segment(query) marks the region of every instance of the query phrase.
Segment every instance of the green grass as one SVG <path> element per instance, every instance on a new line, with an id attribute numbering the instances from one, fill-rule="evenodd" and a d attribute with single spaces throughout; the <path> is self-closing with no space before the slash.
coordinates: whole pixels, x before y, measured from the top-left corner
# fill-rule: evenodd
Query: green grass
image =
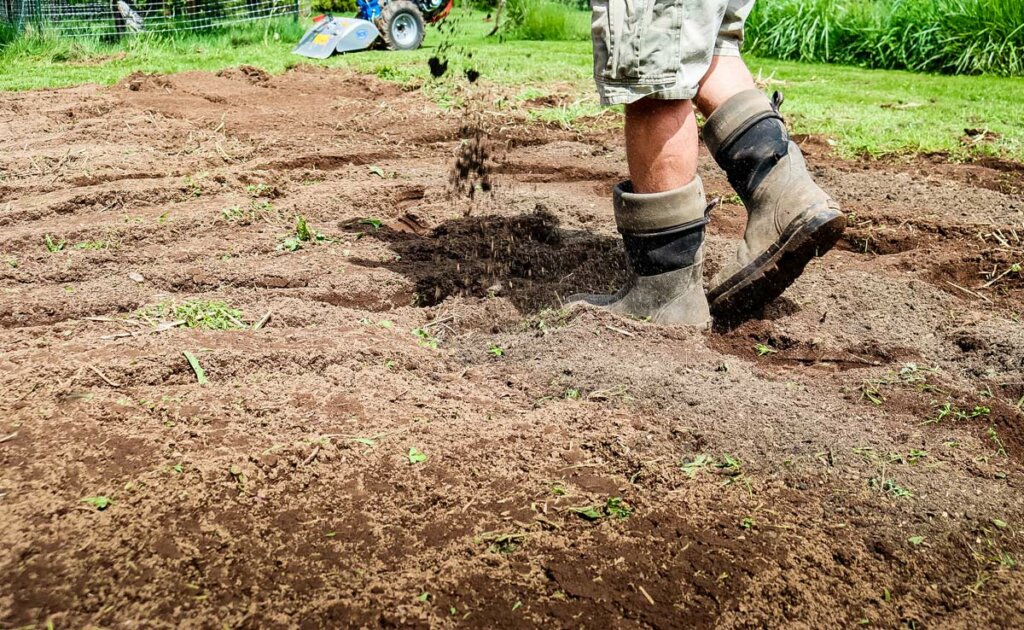
<path id="1" fill-rule="evenodd" d="M 511 30 L 515 39 L 545 41 L 588 41 L 590 37 L 590 21 L 588 12 L 578 10 L 561 2 L 550 0 L 508 0 L 506 6 L 507 16 L 512 26 Z"/>
<path id="2" fill-rule="evenodd" d="M 551 93 L 569 94 L 571 106 L 530 108 L 529 117 L 566 126 L 599 112 L 592 80 L 591 42 L 587 41 L 528 41 L 486 36 L 494 24 L 484 21 L 484 12 L 456 10 L 448 23 L 459 34 L 451 40 L 449 73 L 439 81 L 431 79 L 426 62 L 445 38 L 431 27 L 423 49 L 411 52 L 364 51 L 317 62 L 292 55 L 290 50 L 304 26 L 285 20 L 253 24 L 221 33 L 173 38 L 143 37 L 118 46 L 99 43 L 20 39 L 0 52 L 0 91 L 68 86 L 86 82 L 112 84 L 134 71 L 169 73 L 193 70 L 212 71 L 248 63 L 277 74 L 301 62 L 346 68 L 414 86 L 422 84 L 424 93 L 444 107 L 460 102 L 463 70 L 472 68 L 482 73 L 480 83 L 499 87 L 503 100 L 493 106 L 525 106 L 516 94 L 534 98 Z M 866 69 L 858 67 L 782 61 L 752 57 L 747 60 L 753 72 L 768 80 L 768 89 L 781 89 L 788 98 L 783 110 L 796 133 L 825 134 L 843 156 L 944 152 L 957 159 L 993 154 L 1024 161 L 1024 79 L 986 76 L 955 76 Z M 990 131 L 987 142 L 963 144 L 966 128 Z M 461 48 L 472 53 L 472 58 L 453 52 Z"/>
<path id="3" fill-rule="evenodd" d="M 964 74 L 1024 75 L 1024 0 L 774 0 L 756 4 L 747 25 L 749 50 L 760 54 L 793 60 L 837 62 L 877 68 L 904 69 Z"/>

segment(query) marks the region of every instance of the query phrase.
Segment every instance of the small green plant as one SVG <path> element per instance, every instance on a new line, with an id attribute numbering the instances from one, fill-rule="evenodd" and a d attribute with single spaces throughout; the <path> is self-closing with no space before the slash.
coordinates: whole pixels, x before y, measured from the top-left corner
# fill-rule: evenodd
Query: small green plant
<path id="1" fill-rule="evenodd" d="M 913 497 L 912 492 L 908 489 L 897 484 L 894 480 L 890 479 L 880 480 L 876 478 L 869 479 L 869 486 L 897 498 L 908 498 Z"/>
<path id="2" fill-rule="evenodd" d="M 568 510 L 586 520 L 595 521 L 608 517 L 618 519 L 625 519 L 632 515 L 634 511 L 632 507 L 627 504 L 619 497 L 609 497 L 603 505 L 592 505 L 577 507 L 570 507 Z"/>
<path id="3" fill-rule="evenodd" d="M 1006 458 L 1007 454 L 1005 449 L 1005 445 L 992 425 L 987 430 L 988 437 L 993 441 L 997 448 L 997 454 Z"/>
<path id="4" fill-rule="evenodd" d="M 698 454 L 693 460 L 681 463 L 681 467 L 685 474 L 692 479 L 701 471 L 706 469 L 713 464 L 712 458 L 703 454 Z"/>
<path id="5" fill-rule="evenodd" d="M 604 507 L 604 511 L 609 517 L 621 519 L 625 519 L 632 515 L 634 511 L 632 507 L 628 506 L 620 497 L 610 497 L 607 501 Z"/>
<path id="6" fill-rule="evenodd" d="M 568 510 L 586 520 L 593 521 L 601 519 L 603 515 L 598 506 L 584 506 L 580 507 L 572 507 Z"/>
<path id="7" fill-rule="evenodd" d="M 486 532 L 476 537 L 479 542 L 485 542 L 489 543 L 488 551 L 494 553 L 509 554 L 516 550 L 526 539 L 529 535 L 525 532 Z"/>
<path id="8" fill-rule="evenodd" d="M 56 253 L 61 252 L 65 248 L 66 240 L 62 239 L 57 241 L 49 234 L 44 234 L 44 245 L 49 253 Z"/>
<path id="9" fill-rule="evenodd" d="M 438 340 L 429 331 L 424 328 L 417 328 L 412 331 L 413 335 L 417 337 L 419 345 L 427 348 L 436 349 L 438 348 Z"/>
<path id="10" fill-rule="evenodd" d="M 407 455 L 410 464 L 418 464 L 427 461 L 428 456 L 415 447 L 411 447 L 408 452 Z"/>
<path id="11" fill-rule="evenodd" d="M 910 544 L 914 546 L 920 546 L 925 540 L 925 536 L 912 536 L 907 539 Z"/>
<path id="12" fill-rule="evenodd" d="M 570 400 L 578 400 L 582 397 L 582 393 L 578 388 L 574 388 L 570 387 L 565 390 L 563 394 L 563 398 Z"/>
<path id="13" fill-rule="evenodd" d="M 758 356 L 765 356 L 771 354 L 777 353 L 777 350 L 765 344 L 759 343 L 755 344 L 754 348 Z"/>
<path id="14" fill-rule="evenodd" d="M 564 496 L 568 494 L 568 492 L 564 485 L 560 482 L 556 482 L 556 483 L 552 485 L 551 492 L 556 496 Z"/>
<path id="15" fill-rule="evenodd" d="M 498 358 L 504 356 L 505 350 L 501 347 L 495 344 L 491 344 L 488 349 L 488 354 L 493 357 Z"/>
<path id="16" fill-rule="evenodd" d="M 741 520 L 740 527 L 743 529 L 748 531 L 752 529 L 756 526 L 756 520 L 752 517 L 746 517 Z"/>
<path id="17" fill-rule="evenodd" d="M 179 303 L 162 303 L 141 312 L 143 316 L 176 321 L 183 321 L 182 327 L 191 328 L 198 328 L 210 330 L 225 330 L 243 328 L 247 328 L 246 324 L 242 322 L 243 312 L 228 305 L 224 301 L 194 299 Z"/>
<path id="18" fill-rule="evenodd" d="M 294 233 L 283 240 L 278 247 L 279 250 L 293 252 L 299 249 L 305 244 L 323 244 L 335 242 L 333 240 L 314 230 L 310 227 L 306 219 L 301 215 L 296 217 L 296 222 Z"/>
<path id="19" fill-rule="evenodd" d="M 879 406 L 883 404 L 885 400 L 879 387 L 879 383 L 876 381 L 864 381 L 861 386 L 862 398 L 866 399 L 874 405 Z"/>
<path id="20" fill-rule="evenodd" d="M 977 418 L 983 416 L 988 416 L 991 412 L 991 408 L 983 405 L 975 405 L 970 412 L 961 409 L 951 402 L 947 402 L 936 406 L 936 415 L 922 423 L 923 425 L 932 424 L 936 424 L 948 418 L 954 421 L 958 421 Z"/>
<path id="21" fill-rule="evenodd" d="M 205 173 L 200 173 L 194 176 L 190 175 L 185 177 L 184 182 L 184 190 L 186 197 L 199 198 L 202 194 L 202 188 L 200 181 L 208 175 Z"/>
<path id="22" fill-rule="evenodd" d="M 248 196 L 255 198 L 263 197 L 273 190 L 272 187 L 261 182 L 256 184 L 250 184 L 246 186 L 246 192 Z"/>
<path id="23" fill-rule="evenodd" d="M 926 450 L 916 449 L 911 449 L 906 457 L 906 461 L 910 464 L 914 464 L 924 458 L 928 457 L 928 453 Z"/>
<path id="24" fill-rule="evenodd" d="M 249 213 L 240 206 L 236 204 L 236 205 L 224 208 L 221 211 L 221 217 L 229 223 L 240 222 L 251 218 Z"/>
<path id="25" fill-rule="evenodd" d="M 92 250 L 94 251 L 107 249 L 109 246 L 109 242 L 104 240 L 97 240 L 93 241 L 87 241 L 81 242 L 75 245 L 75 249 L 84 250 Z"/>
<path id="26" fill-rule="evenodd" d="M 370 217 L 366 218 L 363 218 L 358 221 L 358 224 L 363 225 L 367 225 L 372 227 L 374 231 L 380 230 L 383 225 L 382 221 L 375 218 Z"/>
<path id="27" fill-rule="evenodd" d="M 113 502 L 112 500 L 105 496 L 92 496 L 81 499 L 81 502 L 86 503 L 94 507 L 99 511 L 102 511 L 108 508 Z"/>

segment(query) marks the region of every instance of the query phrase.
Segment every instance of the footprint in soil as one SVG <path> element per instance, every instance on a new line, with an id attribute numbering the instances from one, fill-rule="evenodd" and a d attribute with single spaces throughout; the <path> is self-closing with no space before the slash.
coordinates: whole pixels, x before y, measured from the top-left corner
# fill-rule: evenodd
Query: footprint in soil
<path id="1" fill-rule="evenodd" d="M 387 262 L 353 259 L 353 263 L 367 267 L 383 267 L 402 274 L 416 285 L 416 305 L 423 307 L 434 306 L 451 296 L 485 297 L 492 296 L 506 297 L 522 312 L 534 312 L 544 308 L 561 306 L 568 295 L 580 291 L 592 290 L 605 291 L 614 290 L 625 278 L 626 263 L 618 239 L 585 231 L 560 229 L 559 220 L 540 204 L 533 212 L 511 217 L 497 216 L 468 217 L 446 221 L 421 235 L 385 227 L 367 236 L 386 242 L 398 260 Z M 357 231 L 361 227 L 355 225 L 350 228 Z"/>

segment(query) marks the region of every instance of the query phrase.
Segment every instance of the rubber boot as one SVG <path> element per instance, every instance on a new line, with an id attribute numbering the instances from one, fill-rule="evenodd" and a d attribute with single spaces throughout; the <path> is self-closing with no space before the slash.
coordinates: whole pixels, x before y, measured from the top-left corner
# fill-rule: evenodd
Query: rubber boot
<path id="1" fill-rule="evenodd" d="M 581 302 L 606 309 L 617 314 L 649 319 L 656 324 L 708 327 L 711 321 L 708 304 L 703 285 L 704 235 L 709 213 L 701 180 L 696 178 L 690 184 L 671 191 L 651 194 L 632 193 L 631 182 L 623 182 L 614 188 L 614 205 L 616 222 L 623 239 L 629 265 L 629 274 L 626 284 L 614 295 L 577 295 L 569 297 L 569 302 Z"/>
<path id="2" fill-rule="evenodd" d="M 709 117 L 702 131 L 705 143 L 747 208 L 748 218 L 744 236 L 734 259 L 713 277 L 708 295 L 712 313 L 717 317 L 729 318 L 759 308 L 781 295 L 798 277 L 812 258 L 824 255 L 839 240 L 847 222 L 835 201 L 812 181 L 799 147 L 791 141 L 779 111 L 783 99 L 777 91 L 771 101 L 759 90 L 749 90 L 732 97 Z"/>

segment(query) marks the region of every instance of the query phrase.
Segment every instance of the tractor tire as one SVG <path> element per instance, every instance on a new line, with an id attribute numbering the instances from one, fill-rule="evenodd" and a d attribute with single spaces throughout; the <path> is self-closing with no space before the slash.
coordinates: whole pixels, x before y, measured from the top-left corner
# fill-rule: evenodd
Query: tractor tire
<path id="1" fill-rule="evenodd" d="M 382 9 L 380 15 L 375 22 L 380 32 L 385 47 L 390 50 L 414 50 L 420 47 L 425 36 L 425 23 L 422 13 L 416 5 L 409 0 L 390 0 Z"/>

